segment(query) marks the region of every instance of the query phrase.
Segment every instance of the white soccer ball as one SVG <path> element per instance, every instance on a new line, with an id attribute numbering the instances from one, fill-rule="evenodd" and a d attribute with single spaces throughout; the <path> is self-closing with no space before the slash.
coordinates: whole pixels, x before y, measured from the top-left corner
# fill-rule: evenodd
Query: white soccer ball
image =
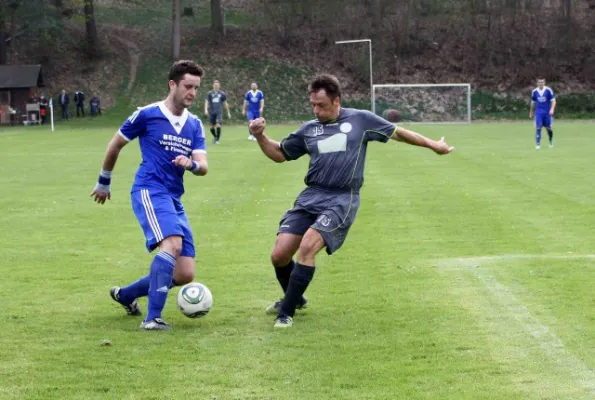
<path id="1" fill-rule="evenodd" d="M 184 315 L 190 318 L 200 318 L 207 314 L 211 309 L 213 302 L 213 298 L 210 289 L 204 284 L 196 282 L 191 282 L 181 287 L 178 294 L 178 300 L 177 298 L 178 307 Z"/>

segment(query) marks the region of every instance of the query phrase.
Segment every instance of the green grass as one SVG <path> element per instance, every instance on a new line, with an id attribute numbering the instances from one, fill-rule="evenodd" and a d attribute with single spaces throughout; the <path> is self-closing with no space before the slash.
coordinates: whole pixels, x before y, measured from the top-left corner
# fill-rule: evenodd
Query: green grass
<path id="1" fill-rule="evenodd" d="M 335 256 L 320 255 L 317 274 L 308 292 L 311 307 L 297 315 L 293 329 L 281 332 L 272 330 L 273 321 L 262 310 L 281 295 L 268 259 L 279 219 L 303 186 L 307 159 L 280 165 L 267 160 L 248 139 L 245 126 L 224 127 L 222 145 L 209 147 L 209 176 L 187 178 L 184 203 L 194 230 L 198 255 L 198 280 L 210 286 L 214 296 L 213 312 L 199 320 L 188 319 L 176 310 L 173 291 L 163 316 L 175 328 L 171 334 L 138 332 L 139 319 L 126 317 L 107 295 L 111 285 L 128 283 L 147 273 L 151 257 L 144 249 L 144 239 L 130 208 L 129 189 L 140 158 L 136 142 L 123 150 L 114 175 L 112 201 L 100 207 L 89 199 L 107 142 L 118 127 L 101 120 L 59 124 L 53 134 L 46 127 L 4 128 L 0 131 L 0 238 L 2 245 L 0 296 L 3 309 L 0 354 L 0 399 L 342 399 L 592 399 L 595 395 L 594 257 L 595 191 L 592 181 L 592 125 L 585 123 L 557 123 L 555 149 L 534 150 L 532 122 L 414 127 L 431 137 L 445 136 L 457 149 L 451 156 L 439 157 L 426 150 L 395 143 L 370 145 L 360 211 L 345 245 Z M 290 126 L 270 126 L 269 135 L 279 139 L 294 128 Z M 100 346 L 103 339 L 112 340 L 112 347 Z"/>

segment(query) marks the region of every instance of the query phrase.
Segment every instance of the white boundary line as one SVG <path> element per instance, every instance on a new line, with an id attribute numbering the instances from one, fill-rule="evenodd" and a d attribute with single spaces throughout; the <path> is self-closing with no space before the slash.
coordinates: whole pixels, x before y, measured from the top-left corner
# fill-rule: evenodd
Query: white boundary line
<path id="1" fill-rule="evenodd" d="M 550 329 L 531 313 L 523 303 L 519 301 L 509 288 L 501 283 L 485 268 L 478 268 L 483 263 L 520 259 L 595 259 L 595 254 L 539 255 L 519 254 L 515 255 L 500 255 L 439 259 L 438 266 L 447 269 L 470 270 L 489 291 L 500 307 L 501 315 L 507 320 L 517 321 L 524 331 L 531 336 L 541 349 L 543 353 L 559 367 L 561 371 L 568 372 L 575 380 L 576 384 L 586 389 L 591 395 L 595 395 L 595 373 L 583 361 L 566 350 L 564 344 Z"/>

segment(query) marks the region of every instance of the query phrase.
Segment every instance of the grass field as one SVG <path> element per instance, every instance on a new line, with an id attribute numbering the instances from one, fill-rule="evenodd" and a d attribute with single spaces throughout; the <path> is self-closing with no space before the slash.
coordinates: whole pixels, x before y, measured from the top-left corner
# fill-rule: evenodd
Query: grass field
<path id="1" fill-rule="evenodd" d="M 273 320 L 263 309 L 281 295 L 268 259 L 279 219 L 302 188 L 307 159 L 279 165 L 267 160 L 247 137 L 246 127 L 224 127 L 222 145 L 209 147 L 209 175 L 203 178 L 187 177 L 184 202 L 194 230 L 198 252 L 198 280 L 207 284 L 214 294 L 214 310 L 201 320 L 188 319 L 176 310 L 173 291 L 163 316 L 175 329 L 170 333 L 137 331 L 140 319 L 127 317 L 108 295 L 110 286 L 125 284 L 147 273 L 151 259 L 130 206 L 129 190 L 139 158 L 137 142 L 125 147 L 114 173 L 112 199 L 105 207 L 94 204 L 88 196 L 96 180 L 105 147 L 118 126 L 104 128 L 90 122 L 59 126 L 54 134 L 43 128 L 0 128 L 0 237 L 2 245 L 0 292 L 3 320 L 0 330 L 0 399 L 441 399 L 595 399 L 595 248 L 595 186 L 592 179 L 593 123 L 556 123 L 556 148 L 534 150 L 532 122 L 414 127 L 432 137 L 444 136 L 457 149 L 451 156 L 439 157 L 426 150 L 394 143 L 369 145 L 362 205 L 345 245 L 335 256 L 320 255 L 317 274 L 308 292 L 311 307 L 298 315 L 291 331 L 273 331 Z M 269 134 L 277 139 L 292 131 L 290 126 L 269 127 Z M 101 340 L 111 340 L 112 346 L 101 346 Z"/>

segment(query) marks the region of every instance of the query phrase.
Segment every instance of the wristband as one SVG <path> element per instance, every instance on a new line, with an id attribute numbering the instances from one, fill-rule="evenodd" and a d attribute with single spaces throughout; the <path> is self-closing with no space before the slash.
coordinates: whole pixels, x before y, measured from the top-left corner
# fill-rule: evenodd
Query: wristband
<path id="1" fill-rule="evenodd" d="M 98 184 L 106 186 L 109 186 L 111 183 L 111 179 L 112 171 L 110 171 L 102 169 L 99 175 L 98 182 Z"/>
<path id="2" fill-rule="evenodd" d="M 200 164 L 197 162 L 193 160 L 192 161 L 192 166 L 190 170 L 193 174 L 198 174 L 198 173 L 200 170 Z"/>

